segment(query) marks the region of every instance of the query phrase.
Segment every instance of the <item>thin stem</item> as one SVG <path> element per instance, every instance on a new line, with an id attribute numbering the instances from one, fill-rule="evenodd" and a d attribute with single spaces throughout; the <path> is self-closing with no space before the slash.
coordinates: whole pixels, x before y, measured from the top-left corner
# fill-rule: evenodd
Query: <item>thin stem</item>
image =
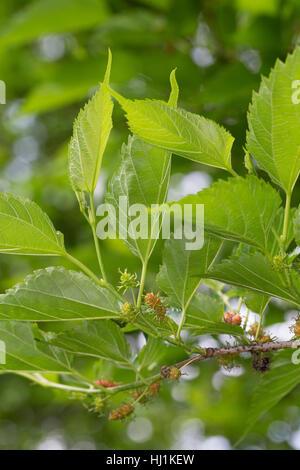
<path id="1" fill-rule="evenodd" d="M 246 316 L 244 325 L 243 329 L 246 330 L 247 325 L 249 316 L 249 308 L 247 308 Z"/>
<path id="2" fill-rule="evenodd" d="M 147 271 L 148 259 L 146 256 L 145 259 L 143 262 L 142 271 L 141 275 L 140 284 L 137 302 L 137 308 L 140 309 L 142 301 L 142 297 L 144 290 L 145 283 Z"/>
<path id="3" fill-rule="evenodd" d="M 231 168 L 227 168 L 228 172 L 232 174 L 231 175 L 235 177 L 239 177 L 238 173 L 230 167 Z"/>
<path id="4" fill-rule="evenodd" d="M 18 375 L 20 375 L 42 386 L 46 387 L 50 387 L 59 389 L 72 392 L 91 393 L 98 393 L 103 392 L 103 390 L 92 388 L 94 387 L 86 388 L 73 386 L 54 382 L 47 379 L 39 373 L 34 373 L 18 372 Z"/>
<path id="5" fill-rule="evenodd" d="M 76 258 L 66 252 L 66 253 L 65 257 L 84 272 L 91 278 L 99 285 L 102 287 L 107 287 L 107 285 L 105 281 L 101 279 L 98 278 L 89 268 Z"/>
<path id="6" fill-rule="evenodd" d="M 181 318 L 180 321 L 176 335 L 175 339 L 179 340 L 183 326 L 185 321 L 186 315 L 186 308 L 185 306 L 182 310 Z"/>
<path id="7" fill-rule="evenodd" d="M 290 214 L 291 194 L 289 191 L 286 195 L 286 200 L 284 216 L 283 230 L 282 234 L 280 238 L 283 254 L 284 254 L 286 249 L 286 245 L 288 229 L 289 218 Z"/>
<path id="8" fill-rule="evenodd" d="M 107 277 L 105 271 L 101 253 L 99 241 L 96 231 L 96 218 L 93 194 L 90 194 L 90 211 L 89 216 L 90 214 L 89 220 L 93 235 L 94 242 L 98 261 L 100 269 L 100 271 L 103 279 L 107 284 Z"/>

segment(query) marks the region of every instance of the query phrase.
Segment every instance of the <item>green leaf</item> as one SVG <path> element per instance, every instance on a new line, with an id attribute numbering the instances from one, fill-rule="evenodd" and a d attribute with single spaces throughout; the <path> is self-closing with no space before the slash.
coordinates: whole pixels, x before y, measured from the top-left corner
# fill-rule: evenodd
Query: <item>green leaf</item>
<path id="1" fill-rule="evenodd" d="M 257 252 L 252 254 L 243 253 L 239 256 L 234 256 L 228 259 L 223 260 L 220 264 L 215 265 L 208 274 L 204 274 L 204 276 L 229 284 L 231 284 L 258 292 L 267 296 L 272 296 L 300 305 L 300 285 L 298 273 L 290 269 L 287 272 L 290 279 L 291 287 L 287 286 L 284 280 L 284 274 L 274 269 L 271 263 L 263 254 Z M 202 274 L 199 271 L 199 276 Z"/>
<path id="2" fill-rule="evenodd" d="M 224 306 L 221 301 L 206 294 L 198 293 L 193 298 L 188 307 L 183 329 L 188 329 L 197 335 L 202 334 L 226 334 L 236 336 L 243 336 L 244 333 L 241 327 L 224 323 L 222 321 L 224 310 Z"/>
<path id="3" fill-rule="evenodd" d="M 249 110 L 248 117 L 249 131 L 247 135 L 247 149 L 255 159 L 260 167 L 269 173 L 272 179 L 284 189 L 287 194 L 291 192 L 298 177 L 300 169 L 300 108 L 298 104 L 293 103 L 293 82 L 300 77 L 300 49 L 297 45 L 292 55 L 288 55 L 285 64 L 278 59 L 269 77 L 263 79 L 258 93 L 253 93 L 253 100 Z"/>
<path id="4" fill-rule="evenodd" d="M 205 210 L 205 231 L 210 234 L 226 239 L 240 242 L 255 246 L 263 251 L 266 250 L 273 240 L 272 228 L 277 227 L 275 221 L 278 217 L 281 203 L 281 199 L 277 191 L 269 184 L 254 176 L 248 176 L 245 178 L 231 178 L 227 181 L 221 180 L 215 183 L 209 188 L 203 190 L 196 195 L 190 195 L 179 201 L 181 205 L 188 204 L 204 204 Z"/>
<path id="5" fill-rule="evenodd" d="M 18 285 L 13 289 L 8 290 L 5 294 L 0 295 L 0 319 L 10 319 L 26 321 L 53 321 L 95 319 L 99 318 L 103 319 L 114 318 L 120 316 L 120 309 L 117 298 L 106 289 L 96 284 L 85 275 L 74 271 L 69 271 L 61 267 L 51 267 L 43 270 L 39 270 L 25 279 L 24 283 Z"/>
<path id="6" fill-rule="evenodd" d="M 185 352 L 181 348 L 171 345 L 167 344 L 161 340 L 150 337 L 147 341 L 146 345 L 143 347 L 138 356 L 138 369 L 143 376 L 148 376 L 153 374 L 159 372 L 161 367 L 166 364 L 173 363 L 185 359 L 187 356 Z"/>
<path id="7" fill-rule="evenodd" d="M 58 334 L 51 342 L 51 344 L 69 352 L 79 355 L 91 356 L 96 358 L 107 359 L 117 364 L 122 367 L 127 367 L 132 368 L 130 361 L 130 348 L 120 327 L 110 320 L 103 320 L 99 321 L 93 321 L 87 322 L 74 329 Z"/>
<path id="8" fill-rule="evenodd" d="M 111 66 L 111 52 L 109 51 L 107 67 L 103 83 L 93 97 L 80 112 L 74 124 L 73 135 L 70 142 L 69 151 L 69 172 L 72 186 L 75 192 L 79 192 L 86 191 L 91 194 L 94 192 L 99 176 L 103 156 L 112 126 L 112 117 L 113 105 L 108 88 Z"/>
<path id="9" fill-rule="evenodd" d="M 107 17 L 107 13 L 106 2 L 98 0 L 86 0 L 83 4 L 82 0 L 36 0 L 29 3 L 25 8 L 17 9 L 17 12 L 0 31 L 0 46 L 16 45 L 20 45 L 37 38 L 41 35 L 57 32 L 65 33 L 87 29 L 104 21 Z"/>
<path id="10" fill-rule="evenodd" d="M 6 364 L 0 364 L 0 370 L 13 371 L 28 371 L 51 372 L 57 372 L 68 373 L 72 372 L 70 360 L 69 356 L 65 353 L 54 347 L 47 345 L 42 339 L 41 333 L 35 325 L 25 324 L 21 322 L 5 321 L 0 321 L 0 340 L 4 342 L 6 347 Z"/>
<path id="11" fill-rule="evenodd" d="M 160 219 L 160 214 L 151 218 L 150 209 L 153 204 L 163 204 L 166 200 L 169 183 L 171 164 L 171 153 L 148 144 L 135 136 L 129 136 L 127 145 L 123 144 L 121 152 L 122 161 L 120 166 L 114 174 L 109 182 L 106 194 L 106 202 L 113 205 L 118 214 L 118 221 L 122 231 L 126 234 L 127 238 L 125 242 L 136 256 L 140 257 L 142 261 L 150 257 L 157 240 L 155 236 L 155 230 L 160 228 L 161 224 Z M 131 237 L 128 228 L 129 225 L 137 216 L 128 216 L 128 226 L 121 216 L 122 209 L 119 200 L 120 197 L 127 197 L 128 207 L 138 204 L 142 204 L 149 210 L 148 217 L 148 226 L 147 237 L 135 239 Z M 179 90 L 175 75 L 175 69 L 170 74 L 171 91 L 168 104 L 173 106 L 177 105 Z"/>
<path id="12" fill-rule="evenodd" d="M 260 417 L 274 406 L 285 396 L 292 391 L 294 387 L 300 383 L 300 369 L 299 364 L 292 364 L 291 357 L 294 350 L 289 350 L 280 352 L 275 359 L 272 360 L 272 367 L 270 371 L 265 373 L 256 387 L 252 396 L 251 405 L 248 418 L 246 424 L 245 430 L 240 440 L 241 441 Z"/>
<path id="13" fill-rule="evenodd" d="M 146 208 L 150 208 L 152 204 L 163 204 L 166 199 L 169 182 L 171 162 L 171 154 L 163 150 L 154 147 L 146 143 L 134 136 L 129 136 L 127 145 L 123 144 L 121 153 L 122 161 L 121 165 L 113 176 L 109 182 L 106 194 L 106 203 L 113 205 L 118 216 L 118 224 L 127 237 L 124 241 L 128 245 L 135 255 L 139 256 L 143 260 L 153 249 L 157 239 L 153 237 L 151 241 L 150 236 L 155 234 L 151 230 L 151 216 L 149 211 L 148 218 L 148 230 L 146 235 L 149 237 L 144 239 L 140 238 L 136 239 L 132 238 L 128 232 L 129 225 L 137 216 L 128 216 L 128 226 L 122 216 L 122 210 L 119 201 L 119 197 L 127 197 L 128 207 L 134 204 L 144 204 Z M 153 225 L 155 228 L 155 221 Z"/>
<path id="14" fill-rule="evenodd" d="M 186 239 L 180 240 L 170 239 L 165 242 L 163 257 L 163 264 L 161 267 L 156 280 L 158 285 L 168 296 L 172 298 L 175 304 L 184 310 L 190 302 L 201 280 L 201 276 L 198 275 L 199 272 L 203 273 L 207 272 L 213 263 L 223 243 L 219 240 L 207 237 L 202 250 L 185 250 Z"/>
<path id="15" fill-rule="evenodd" d="M 0 225 L 2 229 L 0 233 L 0 252 L 10 254 L 43 255 L 65 255 L 65 251 L 62 234 L 56 231 L 48 216 L 40 209 L 38 205 L 31 201 L 22 197 L 7 193 L 0 193 Z"/>
<path id="16" fill-rule="evenodd" d="M 121 96 L 117 93 L 111 90 L 112 95 L 117 99 L 125 111 L 129 126 L 132 132 L 150 144 L 164 149 L 197 162 L 221 168 L 231 172 L 231 149 L 234 139 L 229 132 L 214 122 L 203 117 L 186 111 L 183 109 L 172 107 L 161 101 L 151 100 L 139 100 L 131 101 Z"/>

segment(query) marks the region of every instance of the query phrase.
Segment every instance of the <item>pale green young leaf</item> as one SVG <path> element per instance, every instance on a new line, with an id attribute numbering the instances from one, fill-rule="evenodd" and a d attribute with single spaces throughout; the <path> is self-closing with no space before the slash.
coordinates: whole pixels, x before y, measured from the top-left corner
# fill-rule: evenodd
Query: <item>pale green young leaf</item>
<path id="1" fill-rule="evenodd" d="M 10 254 L 41 255 L 64 255 L 65 251 L 62 234 L 56 231 L 48 216 L 43 212 L 37 204 L 25 198 L 7 193 L 0 193 L 0 224 L 1 228 L 0 235 L 0 252 Z"/>
<path id="2" fill-rule="evenodd" d="M 135 136 L 129 136 L 127 144 L 123 144 L 121 152 L 122 161 L 120 166 L 114 174 L 109 182 L 106 194 L 106 202 L 113 205 L 118 215 L 118 223 L 122 232 L 126 234 L 127 238 L 125 241 L 134 254 L 140 257 L 142 261 L 150 256 L 157 240 L 155 233 L 160 227 L 159 213 L 151 219 L 150 209 L 153 204 L 163 204 L 166 200 L 169 183 L 171 163 L 171 153 L 159 148 L 150 145 Z M 124 216 L 125 214 L 120 205 L 119 197 L 126 197 L 128 202 L 128 207 L 137 204 L 142 204 L 149 210 L 148 217 L 148 229 L 146 238 L 135 239 L 131 237 Z M 173 106 L 177 105 L 179 90 L 175 74 L 175 70 L 172 70 L 170 77 L 171 91 L 168 104 Z M 128 218 L 128 226 L 136 217 L 136 215 Z"/>
<path id="3" fill-rule="evenodd" d="M 298 177 L 300 169 L 300 105 L 293 100 L 293 82 L 300 77 L 300 48 L 297 46 L 292 54 L 288 56 L 285 62 L 278 60 L 269 77 L 263 79 L 258 93 L 254 92 L 252 103 L 249 109 L 248 118 L 249 130 L 247 136 L 247 149 L 255 159 L 260 167 L 269 173 L 272 179 L 284 189 L 287 193 L 291 192 Z"/>
<path id="4" fill-rule="evenodd" d="M 93 319 L 102 318 L 100 319 L 117 318 L 120 314 L 120 309 L 117 298 L 107 289 L 96 284 L 85 275 L 74 271 L 69 271 L 61 267 L 52 267 L 37 271 L 33 274 L 28 276 L 23 283 L 17 285 L 14 289 L 10 289 L 4 294 L 0 295 L 0 319 L 7 319 L 27 321 L 57 321 L 72 320 Z"/>
<path id="5" fill-rule="evenodd" d="M 272 244 L 273 240 L 272 230 L 276 227 L 281 204 L 281 198 L 277 191 L 269 184 L 254 176 L 248 176 L 245 178 L 231 178 L 225 182 L 224 180 L 213 183 L 211 187 L 203 190 L 197 194 L 188 196 L 178 202 L 181 204 L 204 204 L 205 210 L 205 229 L 207 233 L 226 239 L 236 241 L 255 246 L 264 251 Z"/>
<path id="6" fill-rule="evenodd" d="M 72 372 L 70 356 L 56 348 L 49 345 L 44 341 L 42 336 L 38 329 L 35 325 L 25 324 L 21 322 L 15 322 L 11 321 L 0 321 L 0 340 L 5 343 L 6 351 L 6 364 L 0 364 L 0 370 L 13 371 L 59 372 L 66 373 Z"/>
<path id="7" fill-rule="evenodd" d="M 231 149 L 234 139 L 229 132 L 214 122 L 203 117 L 186 111 L 183 109 L 172 107 L 161 101 L 151 100 L 139 100 L 131 101 L 121 96 L 117 93 L 111 90 L 112 95 L 117 99 L 125 111 L 129 126 L 132 132 L 150 144 L 167 150 L 171 152 L 197 162 L 221 168 L 231 172 Z"/>
<path id="8" fill-rule="evenodd" d="M 156 281 L 160 289 L 168 295 L 178 307 L 185 309 L 190 302 L 201 281 L 201 277 L 198 273 L 207 273 L 214 262 L 218 254 L 222 244 L 222 240 L 206 237 L 205 243 L 201 250 L 186 250 L 186 239 L 180 240 L 170 239 L 165 242 L 163 257 L 163 263 L 157 276 Z"/>
<path id="9" fill-rule="evenodd" d="M 272 264 L 262 253 L 257 252 L 252 254 L 243 253 L 238 256 L 234 256 L 228 259 L 223 260 L 220 264 L 215 265 L 208 274 L 204 274 L 204 276 L 213 279 L 229 284 L 235 285 L 244 288 L 260 293 L 266 296 L 272 296 L 300 305 L 300 283 L 298 273 L 289 269 L 287 274 L 290 277 L 291 287 L 286 284 L 283 273 L 275 269 Z M 201 277 L 201 271 L 197 274 Z"/>
<path id="10" fill-rule="evenodd" d="M 85 191 L 93 193 L 97 184 L 103 156 L 112 126 L 112 119 L 113 103 L 108 89 L 111 67 L 111 52 L 109 51 L 107 67 L 103 83 L 93 97 L 80 112 L 74 124 L 73 133 L 69 147 L 69 173 L 72 186 L 75 192 L 81 192 Z"/>
<path id="11" fill-rule="evenodd" d="M 78 355 L 89 356 L 102 359 L 107 359 L 117 364 L 121 367 L 127 367 L 132 368 L 130 361 L 130 349 L 123 332 L 120 327 L 110 320 L 103 320 L 99 321 L 89 321 L 71 330 L 58 334 L 51 340 L 51 344 L 71 353 Z"/>

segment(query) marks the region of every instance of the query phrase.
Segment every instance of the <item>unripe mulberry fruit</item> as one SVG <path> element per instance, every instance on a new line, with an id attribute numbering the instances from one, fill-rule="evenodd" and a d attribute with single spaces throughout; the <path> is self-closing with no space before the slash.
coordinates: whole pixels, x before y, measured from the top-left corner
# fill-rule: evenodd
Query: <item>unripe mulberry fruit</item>
<path id="1" fill-rule="evenodd" d="M 259 343 L 269 342 L 272 341 L 270 336 L 268 335 L 265 335 L 261 336 L 258 340 Z"/>
<path id="2" fill-rule="evenodd" d="M 133 413 L 134 409 L 132 404 L 130 403 L 122 405 L 120 408 L 119 408 L 115 410 L 110 413 L 109 418 L 111 420 L 120 420 L 124 419 L 128 416 Z"/>
<path id="3" fill-rule="evenodd" d="M 160 381 L 158 381 L 150 385 L 149 390 L 149 395 L 152 397 L 156 396 L 159 393 L 161 385 Z"/>
<path id="4" fill-rule="evenodd" d="M 180 370 L 176 367 L 171 367 L 170 371 L 169 372 L 169 379 L 172 380 L 178 380 L 181 376 L 182 375 Z"/>
<path id="5" fill-rule="evenodd" d="M 133 397 L 135 401 L 139 400 L 139 403 L 146 403 L 148 401 L 148 397 L 146 393 L 145 394 L 143 390 L 135 390 L 133 393 Z"/>
<path id="6" fill-rule="evenodd" d="M 123 317 L 128 321 L 134 321 L 136 317 L 136 313 L 133 305 L 129 302 L 125 302 L 122 306 L 121 312 Z"/>
<path id="7" fill-rule="evenodd" d="M 166 320 L 165 315 L 166 317 L 166 308 L 159 297 L 153 293 L 149 293 L 145 295 L 144 301 L 147 306 L 153 311 L 160 320 L 164 321 Z"/>

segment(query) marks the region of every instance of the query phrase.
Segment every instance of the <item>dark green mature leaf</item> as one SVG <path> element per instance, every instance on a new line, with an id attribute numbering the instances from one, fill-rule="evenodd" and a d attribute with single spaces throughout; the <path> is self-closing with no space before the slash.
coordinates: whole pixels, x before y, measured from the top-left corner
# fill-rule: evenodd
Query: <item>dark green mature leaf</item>
<path id="1" fill-rule="evenodd" d="M 222 244 L 221 240 L 211 238 L 207 237 L 201 250 L 185 250 L 186 239 L 178 240 L 172 239 L 166 241 L 163 254 L 163 264 L 160 269 L 157 279 L 157 284 L 167 295 L 173 299 L 176 305 L 184 310 L 190 302 L 201 280 L 201 276 L 198 275 L 199 272 L 203 273 L 207 273 L 214 261 L 219 251 Z"/>
<path id="2" fill-rule="evenodd" d="M 103 83 L 93 97 L 80 112 L 74 124 L 73 134 L 69 148 L 69 172 L 72 186 L 75 192 L 79 192 L 86 191 L 92 194 L 94 192 L 99 176 L 103 156 L 112 126 L 112 118 L 113 104 L 107 87 L 109 82 L 111 67 L 111 53 L 109 50 L 108 63 Z"/>
<path id="3" fill-rule="evenodd" d="M 278 353 L 276 359 L 272 361 L 272 367 L 270 371 L 265 373 L 256 387 L 252 397 L 251 406 L 244 433 L 240 440 L 242 440 L 259 418 L 274 406 L 296 386 L 300 383 L 300 369 L 299 364 L 292 364 L 292 355 L 294 350 L 288 350 Z"/>
<path id="4" fill-rule="evenodd" d="M 272 179 L 288 193 L 292 190 L 299 174 L 300 168 L 300 106 L 293 101 L 293 82 L 300 77 L 300 49 L 297 45 L 292 55 L 288 55 L 285 64 L 278 59 L 268 79 L 263 77 L 259 92 L 253 94 L 253 101 L 250 107 L 248 115 L 249 131 L 247 135 L 247 148 L 262 169 L 268 172 Z"/>
<path id="5" fill-rule="evenodd" d="M 273 240 L 273 235 L 271 231 L 278 217 L 281 199 L 277 191 L 269 184 L 254 176 L 248 176 L 245 178 L 231 178 L 227 181 L 221 180 L 215 183 L 209 188 L 203 190 L 196 195 L 187 196 L 179 202 L 182 204 L 204 204 L 205 212 L 205 228 L 206 232 L 219 237 L 252 245 L 264 250 L 268 250 L 268 246 Z"/>
<path id="6" fill-rule="evenodd" d="M 33 40 L 43 34 L 47 34 L 57 32 L 69 32 L 87 29 L 104 21 L 107 17 L 106 1 L 102 0 L 85 0 L 85 3 L 80 0 L 36 0 L 29 3 L 26 7 L 19 10 L 0 31 L 0 46 L 16 45 L 20 45 Z"/>
<path id="7" fill-rule="evenodd" d="M 131 101 L 121 96 L 117 93 L 111 90 L 112 94 L 119 102 L 125 111 L 129 126 L 132 132 L 150 144 L 167 150 L 171 152 L 192 160 L 201 163 L 231 171 L 231 148 L 234 140 L 230 133 L 216 123 L 201 116 L 188 112 L 183 109 L 172 107 L 161 101 L 149 100 L 139 100 Z"/>
<path id="8" fill-rule="evenodd" d="M 25 279 L 24 283 L 18 285 L 13 289 L 8 290 L 7 293 L 0 295 L 0 319 L 10 319 L 26 321 L 57 321 L 72 320 L 93 319 L 102 318 L 100 319 L 117 318 L 120 314 L 120 309 L 117 298 L 106 289 L 96 284 L 85 275 L 74 271 L 69 271 L 61 267 L 51 267 L 43 270 L 39 270 Z"/>
<path id="9" fill-rule="evenodd" d="M 50 346 L 43 342 L 35 341 L 35 338 L 42 339 L 41 335 L 36 326 L 19 322 L 15 322 L 11 321 L 0 321 L 0 340 L 4 342 L 6 347 L 6 364 L 0 364 L 0 370 L 13 371 L 59 372 L 66 373 L 72 372 L 72 370 L 69 356 L 65 353 L 54 347 Z"/>
<path id="10" fill-rule="evenodd" d="M 48 216 L 43 212 L 37 204 L 25 198 L 7 193 L 0 193 L 0 224 L 1 228 L 0 237 L 0 252 L 9 254 L 44 255 L 65 255 L 65 251 L 62 234 L 56 231 Z"/>
<path id="11" fill-rule="evenodd" d="M 127 367 L 132 368 L 130 361 L 130 348 L 120 327 L 116 325 L 113 321 L 107 320 L 87 322 L 74 329 L 62 333 L 56 336 L 51 342 L 53 345 L 78 355 L 82 355 L 91 356 L 96 358 L 107 359 L 117 364 L 122 367 Z"/>
<path id="12" fill-rule="evenodd" d="M 290 278 L 291 286 L 287 286 L 284 280 L 284 274 L 274 269 L 271 263 L 263 254 L 257 252 L 252 254 L 243 253 L 239 256 L 234 256 L 221 262 L 213 267 L 208 274 L 204 274 L 204 276 L 226 283 L 256 291 L 267 296 L 272 296 L 280 298 L 288 302 L 293 302 L 300 306 L 300 283 L 299 274 L 289 269 L 288 273 Z M 202 274 L 199 271 L 199 276 Z"/>

